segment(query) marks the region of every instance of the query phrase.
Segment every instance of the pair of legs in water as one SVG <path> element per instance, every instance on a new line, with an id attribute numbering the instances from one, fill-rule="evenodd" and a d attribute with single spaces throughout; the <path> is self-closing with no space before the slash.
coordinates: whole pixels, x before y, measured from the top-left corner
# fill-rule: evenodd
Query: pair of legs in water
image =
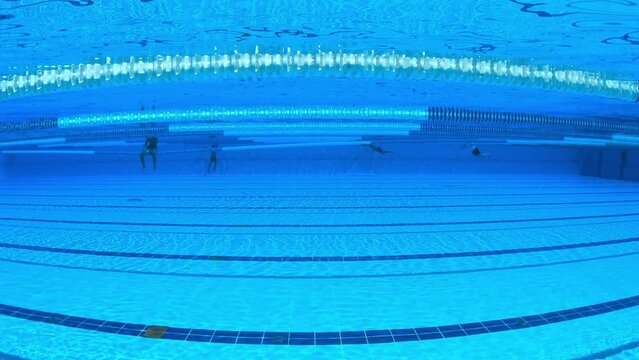
<path id="1" fill-rule="evenodd" d="M 146 166 L 145 161 L 145 156 L 151 155 L 153 164 L 153 170 L 157 169 L 156 168 L 157 158 L 157 151 L 158 137 L 148 137 L 145 141 L 142 152 L 140 154 L 140 160 L 142 167 L 143 172 Z"/>
<path id="2" fill-rule="evenodd" d="M 158 141 L 157 137 L 148 137 L 145 142 L 142 151 L 140 154 L 140 160 L 142 167 L 143 172 L 146 167 L 145 160 L 145 156 L 151 156 L 153 164 L 153 170 L 157 169 L 156 168 L 157 160 L 157 145 Z M 215 172 L 217 165 L 217 145 L 211 145 L 211 150 L 209 162 L 208 167 L 208 172 L 210 173 L 212 167 L 214 172 Z"/>
<path id="3" fill-rule="evenodd" d="M 209 174 L 211 171 L 212 166 L 213 168 L 213 172 L 215 172 L 217 165 L 217 147 L 215 144 L 211 146 L 210 161 L 209 159 L 208 170 Z"/>

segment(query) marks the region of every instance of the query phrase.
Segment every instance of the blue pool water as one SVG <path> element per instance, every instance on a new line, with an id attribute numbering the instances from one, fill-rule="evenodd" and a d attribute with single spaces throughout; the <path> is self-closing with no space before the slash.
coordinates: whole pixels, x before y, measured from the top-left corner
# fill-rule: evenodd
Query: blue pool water
<path id="1" fill-rule="evenodd" d="M 394 1 L 313 3 L 307 2 L 209 2 L 174 0 L 148 0 L 124 2 L 4 0 L 0 10 L 0 359 L 631 359 L 639 357 L 639 159 L 638 4 L 630 1 L 558 1 L 546 4 L 520 1 Z M 157 149 L 148 144 L 156 136 Z"/>

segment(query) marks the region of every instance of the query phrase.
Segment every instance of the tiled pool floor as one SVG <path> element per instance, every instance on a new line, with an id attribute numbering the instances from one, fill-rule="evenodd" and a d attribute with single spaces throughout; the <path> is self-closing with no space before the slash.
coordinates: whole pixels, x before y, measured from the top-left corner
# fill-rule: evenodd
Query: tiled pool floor
<path id="1" fill-rule="evenodd" d="M 197 358 L 214 355 L 223 358 L 414 358 L 423 354 L 425 358 L 595 358 L 633 350 L 639 331 L 639 285 L 634 276 L 639 268 L 639 184 L 600 179 L 558 176 L 292 176 L 223 176 L 168 178 L 149 175 L 129 178 L 95 178 L 6 181 L 0 185 L 0 272 L 4 274 L 0 280 L 0 352 L 33 359 L 81 358 L 80 347 L 100 358 Z"/>

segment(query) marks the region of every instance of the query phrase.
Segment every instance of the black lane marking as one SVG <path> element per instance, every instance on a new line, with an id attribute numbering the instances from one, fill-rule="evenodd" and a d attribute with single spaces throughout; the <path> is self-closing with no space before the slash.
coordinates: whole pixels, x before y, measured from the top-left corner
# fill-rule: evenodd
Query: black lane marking
<path id="1" fill-rule="evenodd" d="M 345 262 L 407 260 L 488 256 L 553 251 L 602 246 L 638 242 L 639 237 L 581 243 L 522 248 L 460 252 L 393 255 L 334 256 L 245 256 L 211 255 L 170 254 L 154 253 L 124 252 L 60 248 L 31 245 L 6 243 L 0 243 L 0 248 L 5 248 L 45 252 L 100 256 L 181 260 L 212 261 L 272 262 Z"/>
<path id="2" fill-rule="evenodd" d="M 38 322 L 99 332 L 156 339 L 164 339 L 212 343 L 266 345 L 342 345 L 390 343 L 412 341 L 422 341 L 516 330 L 579 319 L 631 308 L 639 305 L 639 295 L 580 307 L 532 315 L 449 325 L 407 328 L 348 331 L 313 332 L 251 331 L 183 328 L 160 325 L 127 323 L 74 316 L 0 304 L 0 315 Z"/>
<path id="3" fill-rule="evenodd" d="M 61 194 L 0 194 L 0 197 L 28 197 L 51 198 L 128 198 L 134 197 L 143 198 L 190 198 L 201 199 L 205 198 L 220 199 L 253 199 L 290 198 L 294 199 L 321 198 L 334 198 L 338 199 L 347 198 L 428 198 L 451 197 L 491 197 L 514 196 L 520 197 L 529 196 L 558 196 L 581 195 L 616 195 L 639 194 L 639 191 L 615 191 L 611 192 L 576 192 L 568 193 L 562 192 L 540 193 L 506 193 L 474 194 L 470 193 L 464 194 L 413 194 L 391 195 L 350 195 L 346 194 L 340 195 L 142 195 L 138 193 L 122 195 L 111 195 Z"/>
<path id="4" fill-rule="evenodd" d="M 196 210 L 287 210 L 299 209 L 302 210 L 310 209 L 314 210 L 329 209 L 416 209 L 431 209 L 454 208 L 498 207 L 535 206 L 585 205 L 590 204 L 639 203 L 639 199 L 633 199 L 629 200 L 580 201 L 568 202 L 525 203 L 503 204 L 459 204 L 437 205 L 400 205 L 394 206 L 390 205 L 354 206 L 167 206 L 145 205 L 101 205 L 69 204 L 45 204 L 23 203 L 0 203 L 0 206 L 48 207 L 61 208 L 111 208 L 134 209 L 173 209 Z"/>
<path id="5" fill-rule="evenodd" d="M 23 260 L 19 260 L 0 257 L 0 261 L 9 263 L 56 268 L 71 270 L 79 270 L 112 273 L 118 273 L 140 275 L 163 276 L 197 278 L 228 279 L 282 279 L 287 280 L 294 279 L 317 280 L 346 279 L 377 278 L 393 278 L 447 275 L 464 274 L 495 271 L 513 270 L 572 264 L 586 262 L 639 255 L 639 251 L 625 253 L 593 257 L 573 260 L 567 260 L 544 263 L 518 265 L 498 267 L 491 267 L 457 270 L 422 272 L 402 273 L 368 274 L 348 275 L 251 275 L 229 274 L 184 273 L 174 272 L 159 272 L 139 270 L 131 270 L 100 268 L 95 268 L 80 266 L 45 263 Z"/>
<path id="6" fill-rule="evenodd" d="M 488 224 L 538 222 L 558 221 L 622 217 L 639 216 L 639 213 L 625 213 L 621 214 L 594 215 L 586 216 L 576 216 L 549 218 L 519 219 L 484 220 L 480 221 L 455 221 L 433 222 L 401 223 L 384 223 L 324 224 L 242 224 L 172 223 L 127 222 L 125 221 L 91 221 L 50 219 L 20 218 L 0 217 L 0 221 L 34 222 L 41 223 L 60 223 L 71 224 L 94 225 L 131 226 L 172 227 L 199 228 L 364 228 L 397 227 L 432 226 L 467 225 Z"/>

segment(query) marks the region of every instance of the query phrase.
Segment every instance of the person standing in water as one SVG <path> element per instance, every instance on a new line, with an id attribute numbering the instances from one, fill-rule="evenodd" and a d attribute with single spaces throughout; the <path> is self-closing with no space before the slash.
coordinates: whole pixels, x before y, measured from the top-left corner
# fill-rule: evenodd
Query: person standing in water
<path id="1" fill-rule="evenodd" d="M 213 167 L 213 172 L 215 172 L 217 165 L 217 144 L 213 144 L 211 145 L 210 154 L 210 158 L 208 166 L 208 171 L 210 174 L 211 170 L 212 165 Z"/>
<path id="2" fill-rule="evenodd" d="M 158 139 L 157 136 L 147 137 L 143 146 L 143 150 L 140 154 L 140 159 L 143 172 L 146 166 L 145 163 L 145 156 L 150 155 L 152 158 L 153 166 L 153 170 L 156 170 L 156 166 L 157 150 Z"/>

